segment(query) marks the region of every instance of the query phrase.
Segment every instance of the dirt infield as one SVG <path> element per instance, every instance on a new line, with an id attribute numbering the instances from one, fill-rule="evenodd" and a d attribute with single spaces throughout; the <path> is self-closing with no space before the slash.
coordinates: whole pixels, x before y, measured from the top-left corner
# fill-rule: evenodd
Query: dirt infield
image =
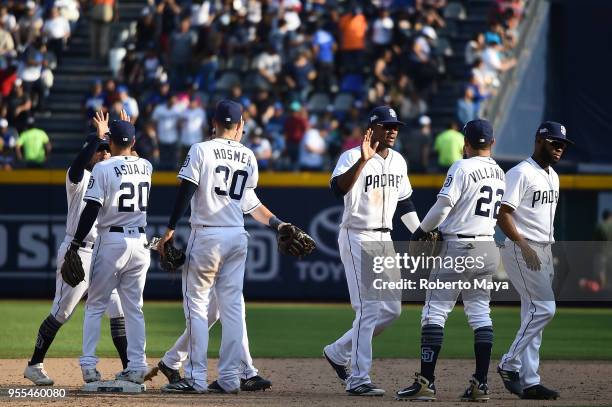
<path id="1" fill-rule="evenodd" d="M 0 360 L 0 404 L 31 406 L 38 406 L 42 404 L 85 406 L 104 405 L 114 406 L 143 405 L 160 406 L 165 405 L 250 406 L 339 406 L 363 406 L 398 405 L 392 396 L 395 391 L 412 382 L 412 376 L 418 365 L 418 360 L 398 359 L 382 359 L 374 361 L 372 376 L 376 383 L 387 390 L 387 396 L 380 398 L 350 397 L 344 394 L 344 389 L 325 361 L 321 359 L 259 359 L 255 361 L 262 374 L 273 381 L 273 388 L 267 392 L 249 393 L 243 392 L 238 395 L 168 395 L 159 393 L 159 389 L 165 382 L 161 374 L 148 384 L 148 392 L 142 395 L 86 394 L 79 391 L 82 381 L 77 359 L 48 359 L 45 363 L 46 369 L 56 382 L 56 387 L 68 389 L 68 399 L 8 399 L 6 389 L 29 387 L 29 381 L 22 376 L 26 360 Z M 505 391 L 493 365 L 491 366 L 490 383 L 493 395 L 489 405 L 501 406 L 602 405 L 612 405 L 612 363 L 591 361 L 545 361 L 542 366 L 543 382 L 559 390 L 562 396 L 561 400 L 541 402 L 519 400 Z M 464 389 L 473 367 L 473 360 L 447 360 L 441 359 L 437 373 L 438 405 L 462 405 L 457 399 Z M 98 367 L 104 378 L 111 379 L 120 366 L 118 360 L 102 359 Z M 216 361 L 212 361 L 209 371 L 214 372 Z M 216 378 L 213 372 L 209 380 Z"/>

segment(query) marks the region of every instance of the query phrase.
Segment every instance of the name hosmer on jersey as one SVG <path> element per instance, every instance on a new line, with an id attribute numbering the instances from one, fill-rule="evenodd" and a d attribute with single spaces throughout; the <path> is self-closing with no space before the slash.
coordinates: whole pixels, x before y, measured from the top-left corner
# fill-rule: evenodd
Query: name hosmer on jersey
<path id="1" fill-rule="evenodd" d="M 115 175 L 120 178 L 125 175 L 151 175 L 150 171 L 147 165 L 143 162 L 139 162 L 137 163 L 129 163 L 118 165 L 113 167 Z"/>
<path id="2" fill-rule="evenodd" d="M 392 187 L 398 189 L 402 185 L 402 181 L 405 175 L 391 174 L 375 174 L 373 175 L 367 175 L 365 178 L 364 189 L 364 193 L 377 188 Z"/>
<path id="3" fill-rule="evenodd" d="M 536 204 L 544 205 L 547 204 L 557 204 L 559 199 L 559 190 L 545 190 L 541 191 L 537 190 L 533 192 L 532 202 L 531 203 L 531 207 L 534 208 Z"/>
<path id="4" fill-rule="evenodd" d="M 220 160 L 232 160 L 240 163 L 245 164 L 250 167 L 252 166 L 251 161 L 251 156 L 244 151 L 237 149 L 230 149 L 214 148 L 213 152 L 215 159 Z"/>

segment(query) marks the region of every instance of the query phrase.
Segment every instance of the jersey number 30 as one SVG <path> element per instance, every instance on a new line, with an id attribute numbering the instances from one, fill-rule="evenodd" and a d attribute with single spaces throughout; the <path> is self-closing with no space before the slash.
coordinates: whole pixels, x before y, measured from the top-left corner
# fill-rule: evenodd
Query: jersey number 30
<path id="1" fill-rule="evenodd" d="M 493 200 L 493 189 L 489 186 L 484 185 L 480 190 L 480 194 L 485 194 L 479 198 L 476 203 L 475 215 L 486 217 L 491 217 L 491 209 L 489 206 Z M 498 199 L 496 199 L 493 208 L 493 218 L 496 219 L 498 215 L 499 209 L 501 205 L 501 200 L 505 190 L 498 189 L 495 194 Z"/>
<path id="2" fill-rule="evenodd" d="M 147 209 L 150 186 L 148 182 L 142 182 L 137 185 L 137 197 L 136 197 L 135 185 L 129 182 L 120 183 L 120 189 L 123 193 L 118 197 L 118 212 L 134 212 L 136 204 L 138 205 L 138 209 L 142 212 L 146 212 Z"/>
<path id="3" fill-rule="evenodd" d="M 227 190 L 228 181 L 230 177 L 231 169 L 223 165 L 215 167 L 215 173 L 223 173 L 223 181 L 224 187 L 220 187 L 218 186 L 214 188 L 215 193 L 221 196 L 225 196 L 229 195 L 229 197 L 235 200 L 240 200 L 243 194 L 248 176 L 248 172 L 243 170 L 237 170 L 233 172 L 232 179 Z"/>

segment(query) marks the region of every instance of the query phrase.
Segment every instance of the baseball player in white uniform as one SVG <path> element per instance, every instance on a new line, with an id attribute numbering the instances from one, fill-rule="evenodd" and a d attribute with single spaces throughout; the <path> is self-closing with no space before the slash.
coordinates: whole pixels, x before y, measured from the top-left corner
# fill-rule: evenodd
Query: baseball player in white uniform
<path id="1" fill-rule="evenodd" d="M 445 242 L 438 256 L 458 260 L 448 265 L 446 261 L 433 267 L 430 273 L 429 282 L 451 282 L 470 281 L 470 287 L 463 289 L 458 285 L 448 289 L 427 289 L 421 320 L 421 367 L 412 385 L 396 393 L 396 399 L 428 401 L 435 400 L 436 389 L 434 383 L 436 362 L 442 346 L 445 323 L 461 292 L 468 323 L 474 331 L 474 346 L 476 369 L 469 386 L 461 398 L 464 401 L 485 401 L 489 399 L 487 377 L 493 340 L 493 331 L 489 305 L 490 293 L 488 287 L 476 286 L 476 281 L 488 283 L 499 265 L 499 251 L 493 239 L 495 223 L 505 186 L 505 176 L 503 171 L 491 157 L 491 148 L 494 142 L 492 126 L 486 120 L 478 119 L 467 123 L 463 130 L 465 141 L 464 153 L 468 158 L 457 161 L 448 170 L 447 177 L 435 203 L 411 238 L 412 242 L 418 240 L 424 233 L 438 228 Z M 465 264 L 465 269 L 458 269 L 458 264 Z M 475 259 L 470 262 L 473 266 L 468 266 L 468 258 Z"/>
<path id="2" fill-rule="evenodd" d="M 79 216 L 84 206 L 83 199 L 90 177 L 90 172 L 95 164 L 111 157 L 108 142 L 104 139 L 106 126 L 98 128 L 97 135 L 91 135 L 72 163 L 66 174 L 66 192 L 68 207 L 66 227 L 66 235 L 57 252 L 56 291 L 50 313 L 40 326 L 36 340 L 33 354 L 23 375 L 37 385 L 53 385 L 53 381 L 46 372 L 43 366 L 45 356 L 58 331 L 70 318 L 74 310 L 79 302 L 87 292 L 89 281 L 89 270 L 91 262 L 92 250 L 98 232 L 94 229 L 86 236 L 78 250 L 85 272 L 85 280 L 75 287 L 71 287 L 63 281 L 60 271 L 63 263 L 64 255 L 74 237 Z M 124 369 L 127 365 L 127 340 L 125 334 L 125 321 L 117 291 L 113 290 L 106 312 L 110 319 L 111 335 L 115 346 L 121 359 Z M 97 113 L 94 122 L 105 121 L 101 113 Z"/>
<path id="3" fill-rule="evenodd" d="M 271 381 L 266 379 L 259 375 L 258 370 L 254 365 L 253 361 L 249 348 L 249 343 L 246 324 L 246 317 L 244 299 L 242 296 L 241 301 L 243 325 L 243 334 L 240 365 L 239 366 L 240 388 L 243 391 L 256 391 L 269 389 L 272 385 Z M 189 336 L 187 329 L 175 343 L 171 349 L 166 352 L 158 364 L 159 369 L 167 378 L 170 384 L 174 384 L 182 380 L 179 369 L 188 358 Z M 214 290 L 210 290 L 208 309 L 208 325 L 209 331 L 220 318 L 219 304 Z M 246 205 L 248 208 L 257 205 L 257 200 L 251 204 Z M 254 193 L 251 197 L 255 197 Z"/>
<path id="4" fill-rule="evenodd" d="M 96 219 L 98 233 L 92 260 L 89 291 L 86 306 L 83 333 L 83 352 L 80 361 L 84 382 L 99 381 L 101 377 L 96 368 L 98 360 L 95 353 L 100 334 L 100 320 L 109 303 L 112 291 L 117 289 L 125 313 L 128 365 L 114 378 L 141 384 L 157 373 L 157 367 L 150 369 L 147 365 L 145 350 L 145 323 L 142 311 L 142 296 L 147 272 L 150 262 L 150 252 L 145 246 L 147 242 L 145 232 L 147 206 L 151 183 L 152 166 L 147 160 L 132 156 L 131 149 L 135 141 L 135 128 L 129 121 L 115 120 L 109 125 L 109 143 L 112 157 L 94 167 L 84 198 L 86 205 L 82 213 L 70 248 L 80 245 L 91 229 Z"/>
<path id="5" fill-rule="evenodd" d="M 506 191 L 503 197 L 498 223 L 507 237 L 504 247 L 501 252 L 504 267 L 513 285 L 520 295 L 521 301 L 521 325 L 514 341 L 505 355 L 501 359 L 498 369 L 506 388 L 512 393 L 526 399 L 555 399 L 559 397 L 559 393 L 540 384 L 540 378 L 537 372 L 539 365 L 539 350 L 542 339 L 542 331 L 554 316 L 555 310 L 555 303 L 552 285 L 554 274 L 551 246 L 554 241 L 554 216 L 559 197 L 559 177 L 551 166 L 559 161 L 568 144 L 573 143 L 567 139 L 565 127 L 559 123 L 547 121 L 541 124 L 537 130 L 533 155 L 508 171 Z"/>
<path id="6" fill-rule="evenodd" d="M 277 230 L 286 224 L 274 216 L 259 200 L 254 192 L 258 179 L 257 161 L 252 151 L 240 143 L 244 125 L 241 106 L 233 101 L 223 100 L 217 105 L 213 120 L 215 135 L 212 140 L 194 144 L 190 149 L 186 159 L 178 175 L 181 182 L 167 230 L 158 245 L 158 250 L 162 255 L 164 245 L 172 239 L 176 224 L 191 203 L 191 232 L 186 252 L 186 260 L 182 273 L 183 303 L 186 322 L 186 329 L 172 349 L 166 353 L 159 366 L 170 382 L 162 388 L 162 392 L 179 393 L 237 393 L 241 387 L 239 373 L 241 360 L 252 366 L 248 349 L 242 291 L 246 260 L 248 235 L 244 227 L 244 214 L 251 214 L 256 220 Z M 222 326 L 222 337 L 218 367 L 218 379 L 211 383 L 207 383 L 207 357 L 211 301 L 216 301 Z M 178 377 L 178 370 L 186 353 L 188 360 L 183 364 L 185 377 L 173 382 L 172 377 Z"/>
<path id="7" fill-rule="evenodd" d="M 401 312 L 401 300 L 385 301 L 362 298 L 363 287 L 363 274 L 371 271 L 362 269 L 362 246 L 368 242 L 391 242 L 392 219 L 397 207 L 403 213 L 402 220 L 412 232 L 418 227 L 419 221 L 414 205 L 411 200 L 412 190 L 408 177 L 406 162 L 401 155 L 392 149 L 397 137 L 399 127 L 404 124 L 398 120 L 396 112 L 388 106 L 380 106 L 372 110 L 368 118 L 368 128 L 360 146 L 344 152 L 339 158 L 329 184 L 337 197 L 344 197 L 344 210 L 338 240 L 341 259 L 344 266 L 351 303 L 356 313 L 352 328 L 336 341 L 324 348 L 324 356 L 346 386 L 348 395 L 365 396 L 381 396 L 386 392 L 373 384 L 369 374 L 372 362 L 372 339 L 398 318 Z"/>

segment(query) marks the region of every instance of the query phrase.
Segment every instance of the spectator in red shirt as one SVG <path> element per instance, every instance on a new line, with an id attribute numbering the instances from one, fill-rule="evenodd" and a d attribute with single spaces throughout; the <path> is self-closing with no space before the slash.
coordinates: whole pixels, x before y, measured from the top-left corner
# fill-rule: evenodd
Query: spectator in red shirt
<path id="1" fill-rule="evenodd" d="M 119 101 L 119 95 L 116 88 L 116 82 L 112 79 L 108 79 L 104 86 L 104 105 L 109 111 L 113 104 L 117 101 Z"/>
<path id="2" fill-rule="evenodd" d="M 343 137 L 344 139 L 342 145 L 342 152 L 349 150 L 353 148 L 361 145 L 362 139 L 362 129 L 358 126 L 351 129 L 346 128 L 343 133 Z"/>
<path id="3" fill-rule="evenodd" d="M 292 165 L 297 164 L 300 144 L 308 127 L 308 121 L 300 103 L 297 101 L 293 101 L 290 106 L 291 115 L 286 119 L 284 127 L 284 133 L 286 141 L 286 151 Z"/>
<path id="4" fill-rule="evenodd" d="M 17 71 L 15 65 L 8 65 L 5 60 L 0 61 L 0 93 L 4 102 L 8 96 L 9 96 L 13 88 L 14 83 L 17 78 Z"/>

